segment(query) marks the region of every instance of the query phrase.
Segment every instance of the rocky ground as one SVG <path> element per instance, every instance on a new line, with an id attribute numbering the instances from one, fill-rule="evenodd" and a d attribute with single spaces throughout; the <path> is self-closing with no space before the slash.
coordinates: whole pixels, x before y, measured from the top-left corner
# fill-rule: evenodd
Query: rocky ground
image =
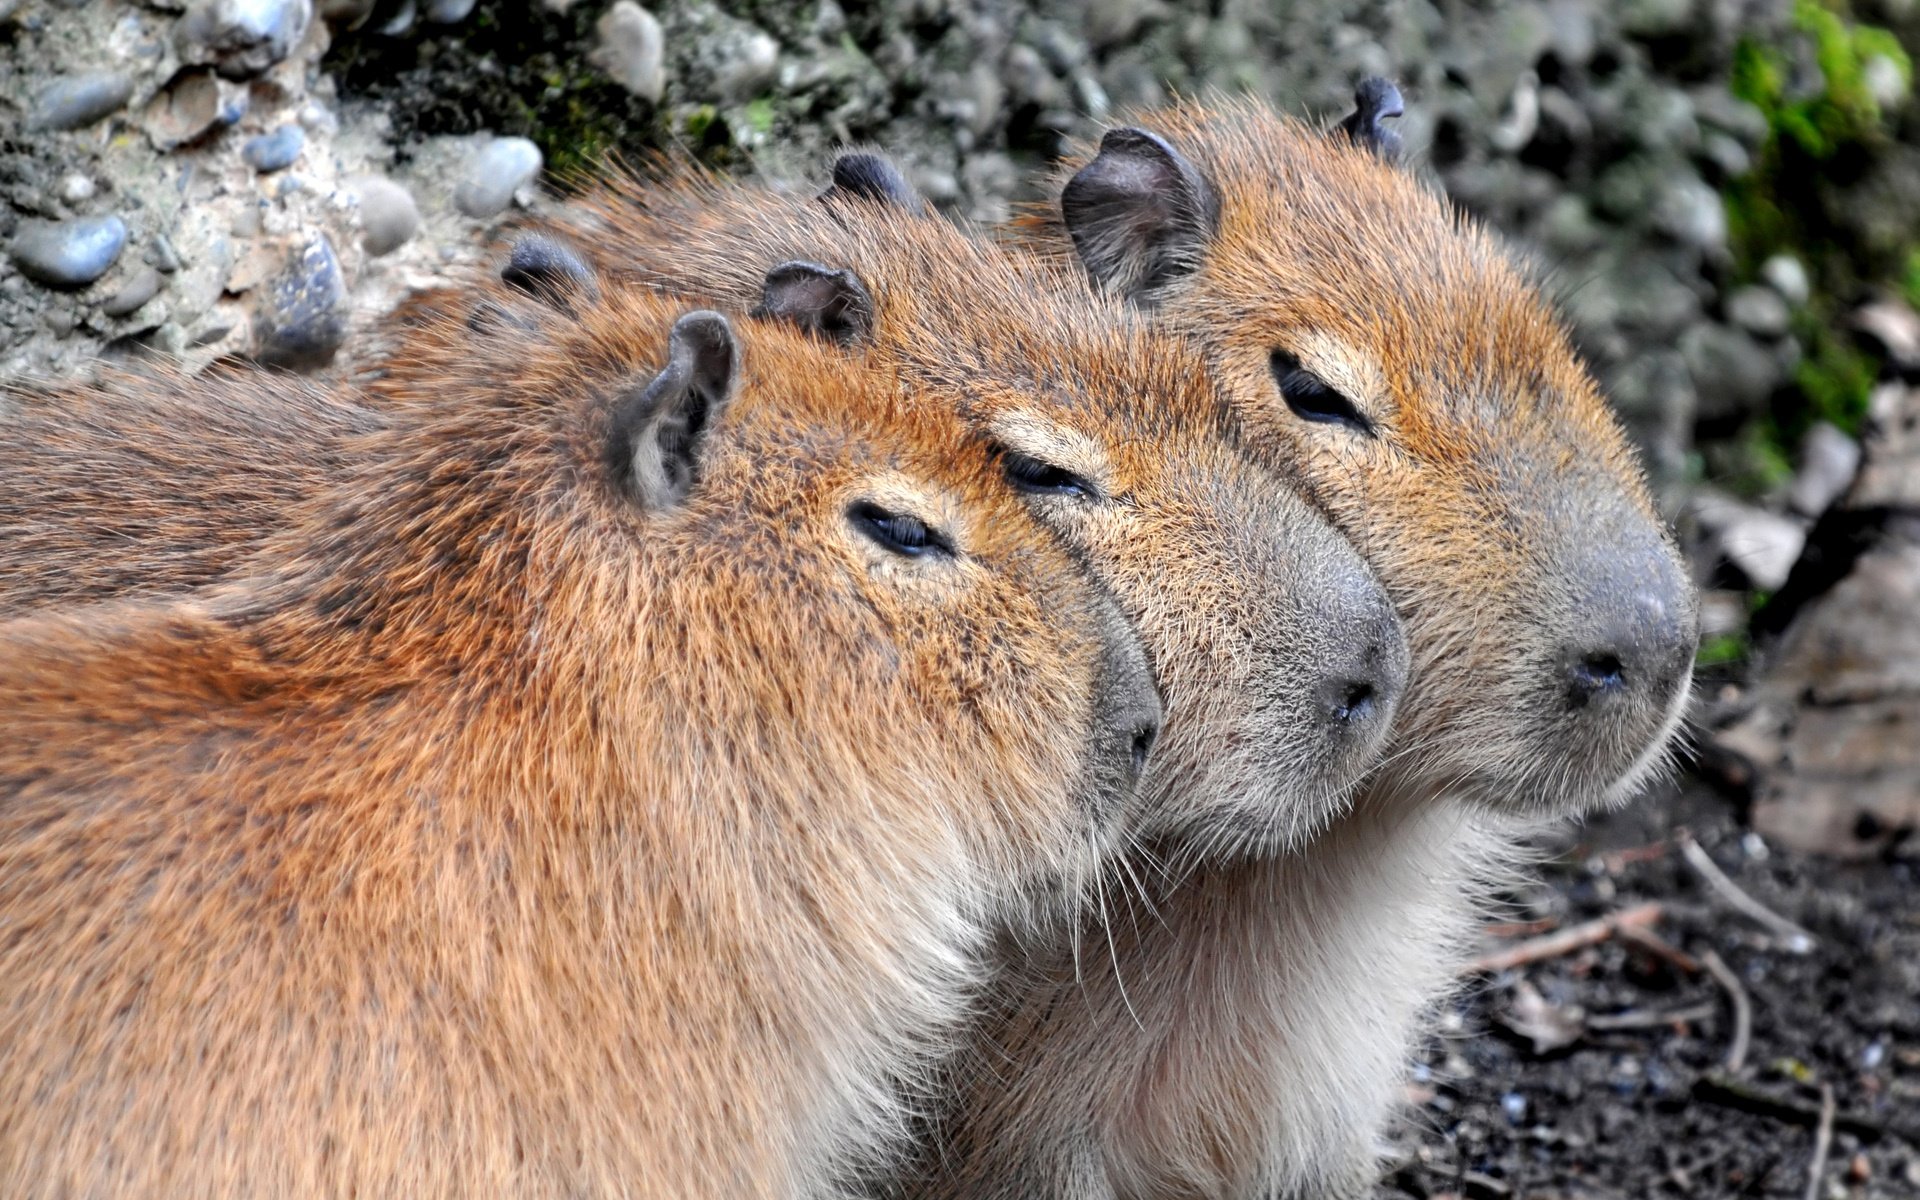
<path id="1" fill-rule="evenodd" d="M 1757 1197 L 1883 1200 L 1920 1196 L 1920 885 L 1920 845 L 1847 865 L 1785 849 L 1754 832 L 1728 797 L 1691 780 L 1568 837 L 1488 942 L 1501 950 L 1605 917 L 1654 912 L 1642 928 L 1659 940 L 1614 936 L 1576 951 L 1477 975 L 1425 1056 L 1415 1094 L 1417 1119 L 1377 1200 L 1454 1197 L 1554 1200 Z M 1768 910 L 1808 931 L 1803 944 L 1752 919 L 1689 863 L 1681 845 L 1689 835 L 1739 888 Z M 1816 1189 L 1808 1190 L 1824 1088 L 1831 1088 L 1836 1107 L 1827 1162 Z M 1736 1035 L 1736 1002 L 1750 1008 L 1750 1039 L 1739 1066 L 1728 1062 Z M 1722 984 L 1703 960 L 1716 953 L 1734 982 Z"/>

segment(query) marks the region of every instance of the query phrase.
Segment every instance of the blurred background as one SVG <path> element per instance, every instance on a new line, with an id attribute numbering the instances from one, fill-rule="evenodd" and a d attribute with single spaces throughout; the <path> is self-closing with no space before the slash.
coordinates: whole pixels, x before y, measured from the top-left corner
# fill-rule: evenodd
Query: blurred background
<path id="1" fill-rule="evenodd" d="M 603 158 L 677 148 L 726 169 L 806 181 L 834 145 L 878 144 L 944 209 L 987 223 L 1006 219 L 1065 146 L 1174 95 L 1249 91 L 1305 118 L 1337 119 L 1364 74 L 1401 83 L 1410 163 L 1534 262 L 1638 443 L 1707 598 L 1692 755 L 1680 780 L 1630 811 L 1545 846 L 1546 880 L 1513 896 L 1514 919 L 1488 935 L 1503 945 L 1656 904 L 1649 941 L 1612 930 L 1576 952 L 1478 972 L 1412 1087 L 1420 1122 L 1401 1143 L 1384 1196 L 1920 1196 L 1920 896 L 1920 396 L 1920 108 L 1912 100 L 1920 16 L 1917 0 L 1507 0 L 1368 3 L 1357 0 L 656 0 L 0 0 L 0 378 L 76 374 L 93 358 L 168 353 L 196 366 L 229 357 L 321 373 L 351 359 L 354 339 L 403 296 L 488 253 L 489 233 L 520 210 L 547 204 Z M 1823 1086 L 1835 1095 L 1828 1160 L 1809 1177 Z M 1788 933 L 1743 910 L 1727 887 L 1800 930 Z"/>

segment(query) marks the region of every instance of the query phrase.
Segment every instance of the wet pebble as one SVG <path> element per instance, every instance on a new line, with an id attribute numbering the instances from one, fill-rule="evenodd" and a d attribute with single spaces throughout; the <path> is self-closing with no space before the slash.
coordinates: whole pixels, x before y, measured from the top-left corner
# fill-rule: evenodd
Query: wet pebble
<path id="1" fill-rule="evenodd" d="M 113 264 L 125 246 L 128 230 L 120 217 L 111 215 L 54 222 L 33 220 L 22 222 L 9 251 L 21 272 L 45 285 L 61 288 L 83 287 L 103 275 Z"/>
<path id="2" fill-rule="evenodd" d="M 661 25 L 652 14 L 632 0 L 617 0 L 596 23 L 598 46 L 588 54 L 588 61 L 635 95 L 652 102 L 658 102 L 664 89 L 664 43 Z"/>
<path id="3" fill-rule="evenodd" d="M 254 137 L 244 144 L 242 158 L 258 172 L 269 173 L 285 169 L 297 159 L 305 144 L 305 134 L 297 124 L 286 124 L 271 132 Z"/>
<path id="4" fill-rule="evenodd" d="M 542 164 L 542 156 L 534 143 L 524 137 L 495 138 L 479 150 L 470 161 L 463 178 L 453 193 L 454 204 L 464 214 L 479 219 L 491 218 L 504 210 L 512 203 L 514 192 L 534 179 Z"/>
<path id="5" fill-rule="evenodd" d="M 145 266 L 117 294 L 101 305 L 101 312 L 110 317 L 124 317 L 133 313 L 158 294 L 164 282 L 162 275 L 153 267 Z"/>
<path id="6" fill-rule="evenodd" d="M 412 238 L 419 229 L 421 218 L 415 201 L 406 188 L 381 177 L 368 177 L 355 182 L 354 188 L 358 195 L 363 247 L 369 256 L 378 257 L 392 252 Z"/>
<path id="7" fill-rule="evenodd" d="M 428 0 L 425 9 L 425 17 L 430 23 L 451 24 L 464 20 L 472 12 L 477 0 Z"/>
<path id="8" fill-rule="evenodd" d="M 203 0 L 182 20 L 182 36 L 227 78 L 241 79 L 256 75 L 286 58 L 307 30 L 313 14 L 312 0 Z"/>
<path id="9" fill-rule="evenodd" d="M 1501 1097 L 1501 1109 L 1510 1124 L 1518 1125 L 1526 1119 L 1528 1111 L 1528 1100 L 1522 1095 L 1515 1092 L 1508 1092 Z"/>
<path id="10" fill-rule="evenodd" d="M 46 86 L 38 96 L 30 123 L 30 128 L 50 130 L 72 130 L 86 127 L 120 109 L 131 97 L 134 83 L 126 74 L 110 71 L 94 71 L 65 76 Z"/>
<path id="11" fill-rule="evenodd" d="M 295 369 L 312 369 L 330 362 L 347 333 L 346 291 L 340 266 L 328 238 L 318 234 L 301 249 L 288 270 L 264 290 L 265 298 L 256 316 L 255 357 L 264 364 Z"/>
<path id="12" fill-rule="evenodd" d="M 1778 338 L 1788 331 L 1791 321 L 1791 313 L 1785 300 L 1775 289 L 1759 286 L 1748 286 L 1734 291 L 1725 301 L 1726 314 L 1733 322 L 1751 333 L 1766 338 Z"/>
<path id="13" fill-rule="evenodd" d="M 58 190 L 59 198 L 69 205 L 84 203 L 96 194 L 97 186 L 91 177 L 83 173 L 75 172 L 67 175 L 61 179 Z"/>

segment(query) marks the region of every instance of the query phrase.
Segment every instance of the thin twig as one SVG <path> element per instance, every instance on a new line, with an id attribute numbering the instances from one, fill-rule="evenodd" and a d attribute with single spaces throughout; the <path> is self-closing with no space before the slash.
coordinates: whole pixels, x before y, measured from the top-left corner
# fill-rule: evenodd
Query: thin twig
<path id="1" fill-rule="evenodd" d="M 1698 974 L 1702 968 L 1700 961 L 1676 947 L 1649 929 L 1636 926 L 1624 926 L 1618 932 L 1622 939 L 1666 962 L 1686 974 Z"/>
<path id="2" fill-rule="evenodd" d="M 1625 927 L 1645 927 L 1660 919 L 1664 908 L 1657 902 L 1649 902 L 1607 916 L 1573 926 L 1484 955 L 1469 962 L 1461 968 L 1460 974 L 1491 973 L 1562 956 L 1577 950 L 1603 942 Z"/>
<path id="3" fill-rule="evenodd" d="M 1732 907 L 1781 938 L 1786 949 L 1791 953 L 1804 954 L 1812 951 L 1816 939 L 1809 931 L 1765 907 L 1728 877 L 1689 834 L 1681 833 L 1677 838 L 1684 857 L 1700 876 Z"/>
<path id="4" fill-rule="evenodd" d="M 1750 997 L 1738 978 L 1714 949 L 1708 949 L 1701 957 L 1702 964 L 1727 995 L 1731 1006 L 1734 1024 L 1733 1036 L 1723 1061 L 1723 1069 L 1731 1074 L 1738 1074 L 1744 1066 L 1750 1044 L 1752 1014 Z"/>
<path id="5" fill-rule="evenodd" d="M 1817 1127 L 1821 1116 L 1818 1106 L 1780 1095 L 1720 1072 L 1711 1072 L 1696 1079 L 1691 1094 L 1701 1101 L 1810 1128 Z M 1835 1130 L 1852 1134 L 1868 1141 L 1876 1141 L 1890 1134 L 1920 1146 L 1920 1123 L 1885 1120 L 1864 1114 L 1841 1110 L 1836 1112 L 1833 1124 Z"/>
<path id="6" fill-rule="evenodd" d="M 1719 1005 L 1711 1000 L 1679 1009 L 1661 1010 L 1632 1010 L 1620 1013 L 1591 1016 L 1585 1020 L 1586 1030 L 1598 1033 L 1618 1032 L 1660 1028 L 1677 1024 L 1697 1022 L 1718 1014 Z"/>
<path id="7" fill-rule="evenodd" d="M 1831 1083 L 1822 1083 L 1821 1088 L 1821 1102 L 1819 1120 L 1816 1130 L 1814 1149 L 1804 1200 L 1818 1200 L 1830 1150 L 1836 1113 L 1836 1098 Z"/>

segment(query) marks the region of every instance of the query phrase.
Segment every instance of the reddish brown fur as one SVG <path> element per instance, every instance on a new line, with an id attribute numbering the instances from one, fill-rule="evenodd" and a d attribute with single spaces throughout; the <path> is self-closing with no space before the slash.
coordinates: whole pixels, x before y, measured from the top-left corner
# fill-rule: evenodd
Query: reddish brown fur
<path id="1" fill-rule="evenodd" d="M 265 535 L 281 527 L 292 509 L 347 468 L 347 441 L 382 425 L 382 417 L 351 402 L 349 395 L 289 377 L 239 370 L 213 370 L 191 380 L 159 368 L 138 374 L 107 372 L 95 383 L 49 390 L 13 389 L 6 395 L 10 412 L 0 411 L 0 597 L 0 613 L 122 595 L 184 592 L 219 579 Z"/>
<path id="2" fill-rule="evenodd" d="M 945 409 L 909 403 L 894 380 L 774 328 L 750 330 L 742 396 L 717 418 L 694 490 L 681 508 L 643 512 L 614 482 L 605 461 L 610 405 L 659 361 L 673 307 L 620 290 L 575 320 L 544 319 L 476 346 L 459 325 L 420 330 L 383 388 L 395 428 L 348 439 L 339 475 L 225 581 L 184 600 L 77 607 L 0 625 L 0 1031 L 0 1190 L 9 1195 L 715 1196 L 813 1194 L 887 1128 L 886 1091 L 958 1014 L 974 942 L 1019 896 L 1067 890 L 1103 835 L 1078 786 L 1099 719 L 1092 687 L 1125 645 L 1081 573 L 1007 493 L 986 455 Z M 850 529 L 848 501 L 875 495 L 941 523 L 961 548 L 951 562 L 896 561 Z"/>

